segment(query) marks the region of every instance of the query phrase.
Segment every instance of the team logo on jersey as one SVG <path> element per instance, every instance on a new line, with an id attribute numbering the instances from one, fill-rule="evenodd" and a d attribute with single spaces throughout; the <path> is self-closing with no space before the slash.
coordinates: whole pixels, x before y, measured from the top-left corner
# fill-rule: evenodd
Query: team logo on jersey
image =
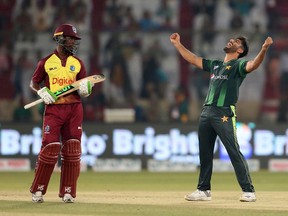
<path id="1" fill-rule="evenodd" d="M 225 116 L 224 115 L 221 119 L 223 123 L 226 122 L 228 122 L 228 117 Z"/>
<path id="2" fill-rule="evenodd" d="M 229 65 L 225 67 L 225 70 L 230 70 L 231 68 L 231 66 Z"/>
<path id="3" fill-rule="evenodd" d="M 70 66 L 70 71 L 73 71 L 71 72 L 75 71 L 75 66 L 73 65 Z"/>
<path id="4" fill-rule="evenodd" d="M 44 133 L 46 134 L 50 133 L 50 126 L 48 125 L 46 125 L 44 129 Z"/>

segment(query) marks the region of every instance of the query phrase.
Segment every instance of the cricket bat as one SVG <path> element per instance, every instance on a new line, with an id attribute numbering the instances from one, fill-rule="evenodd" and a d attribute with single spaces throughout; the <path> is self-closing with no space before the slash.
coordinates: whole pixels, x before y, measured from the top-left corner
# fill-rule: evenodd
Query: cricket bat
<path id="1" fill-rule="evenodd" d="M 101 82 L 102 82 L 105 80 L 105 76 L 103 74 L 99 74 L 97 75 L 92 75 L 76 81 L 73 83 L 67 86 L 66 86 L 59 90 L 53 93 L 58 97 L 61 97 L 65 95 L 69 94 L 79 89 L 79 83 L 84 79 L 89 79 L 93 85 L 94 84 Z M 43 102 L 43 101 L 41 98 L 35 101 L 25 105 L 24 108 L 27 109 L 28 109 L 34 106 Z"/>

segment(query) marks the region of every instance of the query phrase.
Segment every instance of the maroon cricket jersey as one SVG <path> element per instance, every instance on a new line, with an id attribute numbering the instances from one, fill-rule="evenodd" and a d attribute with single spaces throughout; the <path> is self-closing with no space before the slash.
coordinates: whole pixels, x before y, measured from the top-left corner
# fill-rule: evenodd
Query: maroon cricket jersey
<path id="1" fill-rule="evenodd" d="M 32 77 L 32 81 L 39 84 L 43 82 L 47 88 L 49 88 L 52 92 L 56 92 L 64 87 L 69 85 L 77 80 L 81 79 L 86 77 L 86 69 L 82 61 L 78 58 L 74 56 L 69 56 L 61 61 L 58 54 L 57 49 L 53 53 L 44 58 L 39 61 L 36 69 Z M 60 98 L 53 104 L 65 104 L 80 103 L 81 101 L 80 97 L 76 91 Z"/>

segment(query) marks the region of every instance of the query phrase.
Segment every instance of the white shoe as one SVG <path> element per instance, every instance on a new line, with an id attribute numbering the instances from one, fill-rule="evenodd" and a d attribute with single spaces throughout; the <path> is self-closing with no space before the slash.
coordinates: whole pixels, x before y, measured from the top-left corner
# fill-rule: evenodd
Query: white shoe
<path id="1" fill-rule="evenodd" d="M 43 203 L 44 201 L 43 196 L 41 191 L 36 191 L 38 192 L 32 193 L 32 202 L 37 203 Z"/>
<path id="2" fill-rule="evenodd" d="M 185 195 L 184 199 L 185 198 L 188 201 L 210 201 L 212 199 L 210 190 L 208 190 L 202 191 L 197 189 L 197 190 L 193 192 L 190 194 Z"/>
<path id="3" fill-rule="evenodd" d="M 66 193 L 65 195 L 64 193 L 63 199 L 62 197 L 63 202 L 68 203 L 74 203 L 74 199 L 71 195 Z"/>
<path id="4" fill-rule="evenodd" d="M 256 200 L 256 196 L 254 192 L 243 192 L 241 196 L 240 197 L 240 201 L 243 202 L 255 202 Z"/>

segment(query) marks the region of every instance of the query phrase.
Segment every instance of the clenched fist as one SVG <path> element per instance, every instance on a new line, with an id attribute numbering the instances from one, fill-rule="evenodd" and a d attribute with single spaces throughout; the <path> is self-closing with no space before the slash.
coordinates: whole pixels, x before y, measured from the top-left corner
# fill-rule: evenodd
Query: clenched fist
<path id="1" fill-rule="evenodd" d="M 179 43 L 180 43 L 180 35 L 177 33 L 173 33 L 170 37 L 170 39 L 171 43 L 175 45 Z"/>
<path id="2" fill-rule="evenodd" d="M 271 37 L 267 37 L 263 45 L 261 46 L 264 48 L 268 48 L 272 43 L 273 45 L 273 39 Z"/>

